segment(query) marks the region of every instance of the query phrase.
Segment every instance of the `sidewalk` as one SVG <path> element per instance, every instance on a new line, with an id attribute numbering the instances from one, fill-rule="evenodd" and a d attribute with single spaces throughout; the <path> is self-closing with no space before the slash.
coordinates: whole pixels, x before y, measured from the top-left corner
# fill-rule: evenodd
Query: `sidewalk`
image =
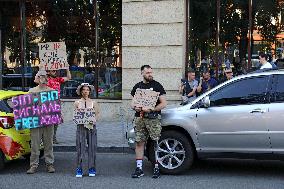
<path id="1" fill-rule="evenodd" d="M 110 122 L 104 121 L 105 122 L 99 121 L 97 124 L 98 146 L 98 151 L 105 152 L 126 152 L 131 151 L 128 147 L 126 136 L 127 125 L 126 125 L 119 121 L 108 121 Z M 70 122 L 66 122 L 60 125 L 59 126 L 57 132 L 57 139 L 59 143 L 54 146 L 54 150 L 57 151 L 75 151 L 76 149 L 76 126 L 71 120 Z"/>

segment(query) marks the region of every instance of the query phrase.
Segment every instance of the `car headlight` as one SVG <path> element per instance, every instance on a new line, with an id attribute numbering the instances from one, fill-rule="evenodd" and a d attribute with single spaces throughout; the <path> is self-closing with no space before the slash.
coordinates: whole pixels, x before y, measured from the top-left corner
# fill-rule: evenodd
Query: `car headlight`
<path id="1" fill-rule="evenodd" d="M 4 129 L 8 129 L 13 127 L 14 125 L 14 119 L 12 117 L 4 116 L 5 117 L 0 117 L 0 127 L 2 127 Z"/>

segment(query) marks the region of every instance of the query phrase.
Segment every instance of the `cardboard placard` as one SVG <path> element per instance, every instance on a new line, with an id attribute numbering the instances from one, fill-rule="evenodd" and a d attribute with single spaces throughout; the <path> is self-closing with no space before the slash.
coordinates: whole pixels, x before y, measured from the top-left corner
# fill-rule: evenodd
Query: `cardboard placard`
<path id="1" fill-rule="evenodd" d="M 67 57 L 66 48 L 65 42 L 48 42 L 46 43 L 40 43 L 38 44 L 39 48 L 39 53 L 40 63 L 42 67 L 46 70 L 52 70 L 67 69 L 69 66 L 67 61 Z"/>
<path id="2" fill-rule="evenodd" d="M 143 107 L 147 109 L 151 109 L 155 108 L 156 104 L 158 100 L 159 96 L 160 93 L 152 90 L 147 89 L 143 89 L 137 88 L 133 100 L 133 102 L 134 106 L 139 107 Z"/>
<path id="3" fill-rule="evenodd" d="M 35 93 L 31 93 L 14 97 L 12 99 L 14 117 L 16 130 L 29 129 L 48 126 L 55 125 L 62 123 L 61 110 L 61 106 L 60 101 L 58 95 L 58 91 L 53 90 L 51 91 L 41 92 Z"/>
<path id="4" fill-rule="evenodd" d="M 73 121 L 76 125 L 81 124 L 95 124 L 96 122 L 95 113 L 95 109 L 93 108 L 86 108 L 84 109 L 74 109 L 73 120 Z"/>

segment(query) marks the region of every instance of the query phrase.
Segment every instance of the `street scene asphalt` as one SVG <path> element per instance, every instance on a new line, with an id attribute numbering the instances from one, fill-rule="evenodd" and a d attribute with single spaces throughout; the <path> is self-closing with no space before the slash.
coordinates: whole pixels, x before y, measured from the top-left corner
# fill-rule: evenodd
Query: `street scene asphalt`
<path id="1" fill-rule="evenodd" d="M 38 172 L 32 176 L 25 173 L 28 167 L 28 161 L 23 159 L 10 162 L 6 165 L 5 169 L 0 172 L 0 189 L 30 189 L 34 188 L 39 189 L 56 189 L 67 188 L 71 189 L 76 188 L 97 188 L 114 189 L 127 188 L 132 189 L 161 188 L 165 189 L 170 188 L 205 189 L 279 189 L 284 187 L 284 163 L 277 161 L 234 160 L 229 159 L 227 160 L 222 159 L 214 160 L 199 161 L 194 165 L 192 169 L 180 175 L 163 175 L 158 179 L 152 179 L 152 166 L 148 161 L 144 161 L 144 170 L 145 176 L 138 179 L 132 179 L 130 176 L 135 168 L 134 154 L 108 153 L 99 153 L 97 157 L 97 173 L 96 177 L 91 177 L 85 176 L 82 178 L 75 178 L 75 165 L 76 153 L 72 152 L 55 152 L 55 163 L 56 173 L 52 174 L 46 172 L 43 158 L 41 162 Z"/>

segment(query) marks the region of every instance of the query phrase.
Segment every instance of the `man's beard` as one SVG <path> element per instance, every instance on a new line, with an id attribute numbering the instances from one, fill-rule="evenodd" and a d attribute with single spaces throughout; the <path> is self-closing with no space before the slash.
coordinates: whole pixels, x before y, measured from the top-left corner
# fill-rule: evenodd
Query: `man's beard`
<path id="1" fill-rule="evenodd" d="M 45 81 L 42 81 L 40 83 L 43 85 L 45 85 L 49 82 Z"/>
<path id="2" fill-rule="evenodd" d="M 48 81 L 47 79 L 40 79 L 39 82 L 40 84 L 45 85 L 49 82 Z"/>
<path id="3" fill-rule="evenodd" d="M 152 76 L 148 77 L 148 78 L 144 76 L 144 80 L 147 82 L 153 81 L 153 77 Z"/>

